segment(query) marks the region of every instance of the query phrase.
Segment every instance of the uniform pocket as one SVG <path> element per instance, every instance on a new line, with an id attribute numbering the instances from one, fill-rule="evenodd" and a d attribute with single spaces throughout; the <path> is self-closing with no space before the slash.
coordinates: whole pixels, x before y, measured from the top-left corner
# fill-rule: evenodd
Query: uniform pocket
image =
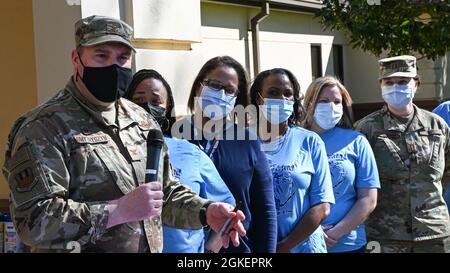
<path id="1" fill-rule="evenodd" d="M 439 169 L 440 167 L 440 159 L 439 161 L 441 146 L 442 148 L 442 134 L 438 133 L 434 134 L 431 134 L 429 137 L 431 146 L 430 153 L 430 158 L 429 163 L 430 167 L 434 168 L 435 169 Z"/>
<path id="2" fill-rule="evenodd" d="M 128 163 L 123 160 L 125 162 L 118 162 L 123 158 L 119 155 L 115 155 L 110 151 L 106 151 L 104 147 L 95 147 L 94 152 L 98 158 L 104 166 L 106 173 L 109 173 L 115 183 L 122 193 L 126 194 L 132 191 L 135 187 L 126 181 L 133 181 L 132 177 L 125 178 L 124 175 L 132 176 L 127 173 L 125 169 Z"/>
<path id="3" fill-rule="evenodd" d="M 399 146 L 398 146 L 396 142 L 390 139 L 385 135 L 381 135 L 376 138 L 376 140 L 373 151 L 377 161 L 377 164 L 380 166 L 379 169 L 384 169 L 381 167 L 385 167 L 389 169 L 396 168 L 404 168 L 406 167 L 405 163 L 401 157 L 401 150 Z"/>
<path id="4" fill-rule="evenodd" d="M 419 136 L 417 146 L 419 150 L 418 155 L 418 164 L 422 164 L 422 163 L 427 165 L 431 168 L 438 171 L 444 168 L 443 164 L 444 158 L 441 163 L 440 157 L 441 155 L 440 150 L 442 149 L 443 141 L 443 136 L 440 130 L 429 130 L 427 131 L 423 131 L 419 132 Z"/>

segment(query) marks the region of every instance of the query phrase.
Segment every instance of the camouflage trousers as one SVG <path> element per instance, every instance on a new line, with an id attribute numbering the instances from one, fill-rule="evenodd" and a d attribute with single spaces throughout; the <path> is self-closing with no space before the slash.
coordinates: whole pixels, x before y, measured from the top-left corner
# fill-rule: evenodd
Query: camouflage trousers
<path id="1" fill-rule="evenodd" d="M 383 253 L 450 253 L 450 236 L 446 237 L 429 240 L 419 241 L 407 241 L 375 239 L 371 238 L 367 238 L 368 242 L 373 241 L 378 242 L 380 246 L 380 252 Z"/>

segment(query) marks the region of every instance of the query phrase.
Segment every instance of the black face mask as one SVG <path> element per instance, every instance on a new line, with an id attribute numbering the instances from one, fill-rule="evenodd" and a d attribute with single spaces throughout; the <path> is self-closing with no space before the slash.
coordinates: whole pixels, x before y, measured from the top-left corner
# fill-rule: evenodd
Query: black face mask
<path id="1" fill-rule="evenodd" d="M 116 64 L 106 67 L 87 67 L 81 62 L 84 69 L 82 81 L 95 98 L 102 102 L 109 103 L 114 102 L 125 94 L 126 90 L 132 79 L 132 69 L 122 67 Z"/>
<path id="2" fill-rule="evenodd" d="M 153 116 L 163 130 L 165 130 L 168 126 L 168 121 L 165 115 L 166 113 L 166 109 L 158 105 L 153 105 L 149 103 L 136 103 L 143 108 Z"/>

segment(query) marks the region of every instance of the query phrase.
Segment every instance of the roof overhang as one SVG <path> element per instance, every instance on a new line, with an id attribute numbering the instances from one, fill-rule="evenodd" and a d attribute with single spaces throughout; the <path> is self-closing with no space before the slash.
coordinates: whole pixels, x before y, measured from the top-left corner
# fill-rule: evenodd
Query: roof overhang
<path id="1" fill-rule="evenodd" d="M 321 9 L 323 5 L 321 0 L 270 0 L 266 1 L 271 5 L 271 9 L 284 10 L 303 12 L 307 12 L 314 13 Z M 202 2 L 221 3 L 237 5 L 244 6 L 257 7 L 261 7 L 263 0 L 202 0 Z"/>

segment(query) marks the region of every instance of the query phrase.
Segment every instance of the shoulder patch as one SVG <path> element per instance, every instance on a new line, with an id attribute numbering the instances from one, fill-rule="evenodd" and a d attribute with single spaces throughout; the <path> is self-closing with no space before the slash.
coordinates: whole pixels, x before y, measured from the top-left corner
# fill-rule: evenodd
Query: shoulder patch
<path id="1" fill-rule="evenodd" d="M 144 130 L 149 130 L 153 128 L 155 126 L 152 126 L 152 124 L 146 121 L 140 121 L 138 124 L 139 127 Z"/>
<path id="2" fill-rule="evenodd" d="M 4 170 L 7 175 L 7 178 L 11 192 L 11 196 L 13 204 L 17 208 L 42 197 L 50 192 L 50 188 L 40 161 L 33 157 L 29 145 L 22 145 L 5 164 Z"/>
<path id="3" fill-rule="evenodd" d="M 14 178 L 16 182 L 16 191 L 19 192 L 27 192 L 31 190 L 36 183 L 32 183 L 35 181 L 35 176 L 33 172 L 32 168 L 29 167 L 16 174 Z"/>

